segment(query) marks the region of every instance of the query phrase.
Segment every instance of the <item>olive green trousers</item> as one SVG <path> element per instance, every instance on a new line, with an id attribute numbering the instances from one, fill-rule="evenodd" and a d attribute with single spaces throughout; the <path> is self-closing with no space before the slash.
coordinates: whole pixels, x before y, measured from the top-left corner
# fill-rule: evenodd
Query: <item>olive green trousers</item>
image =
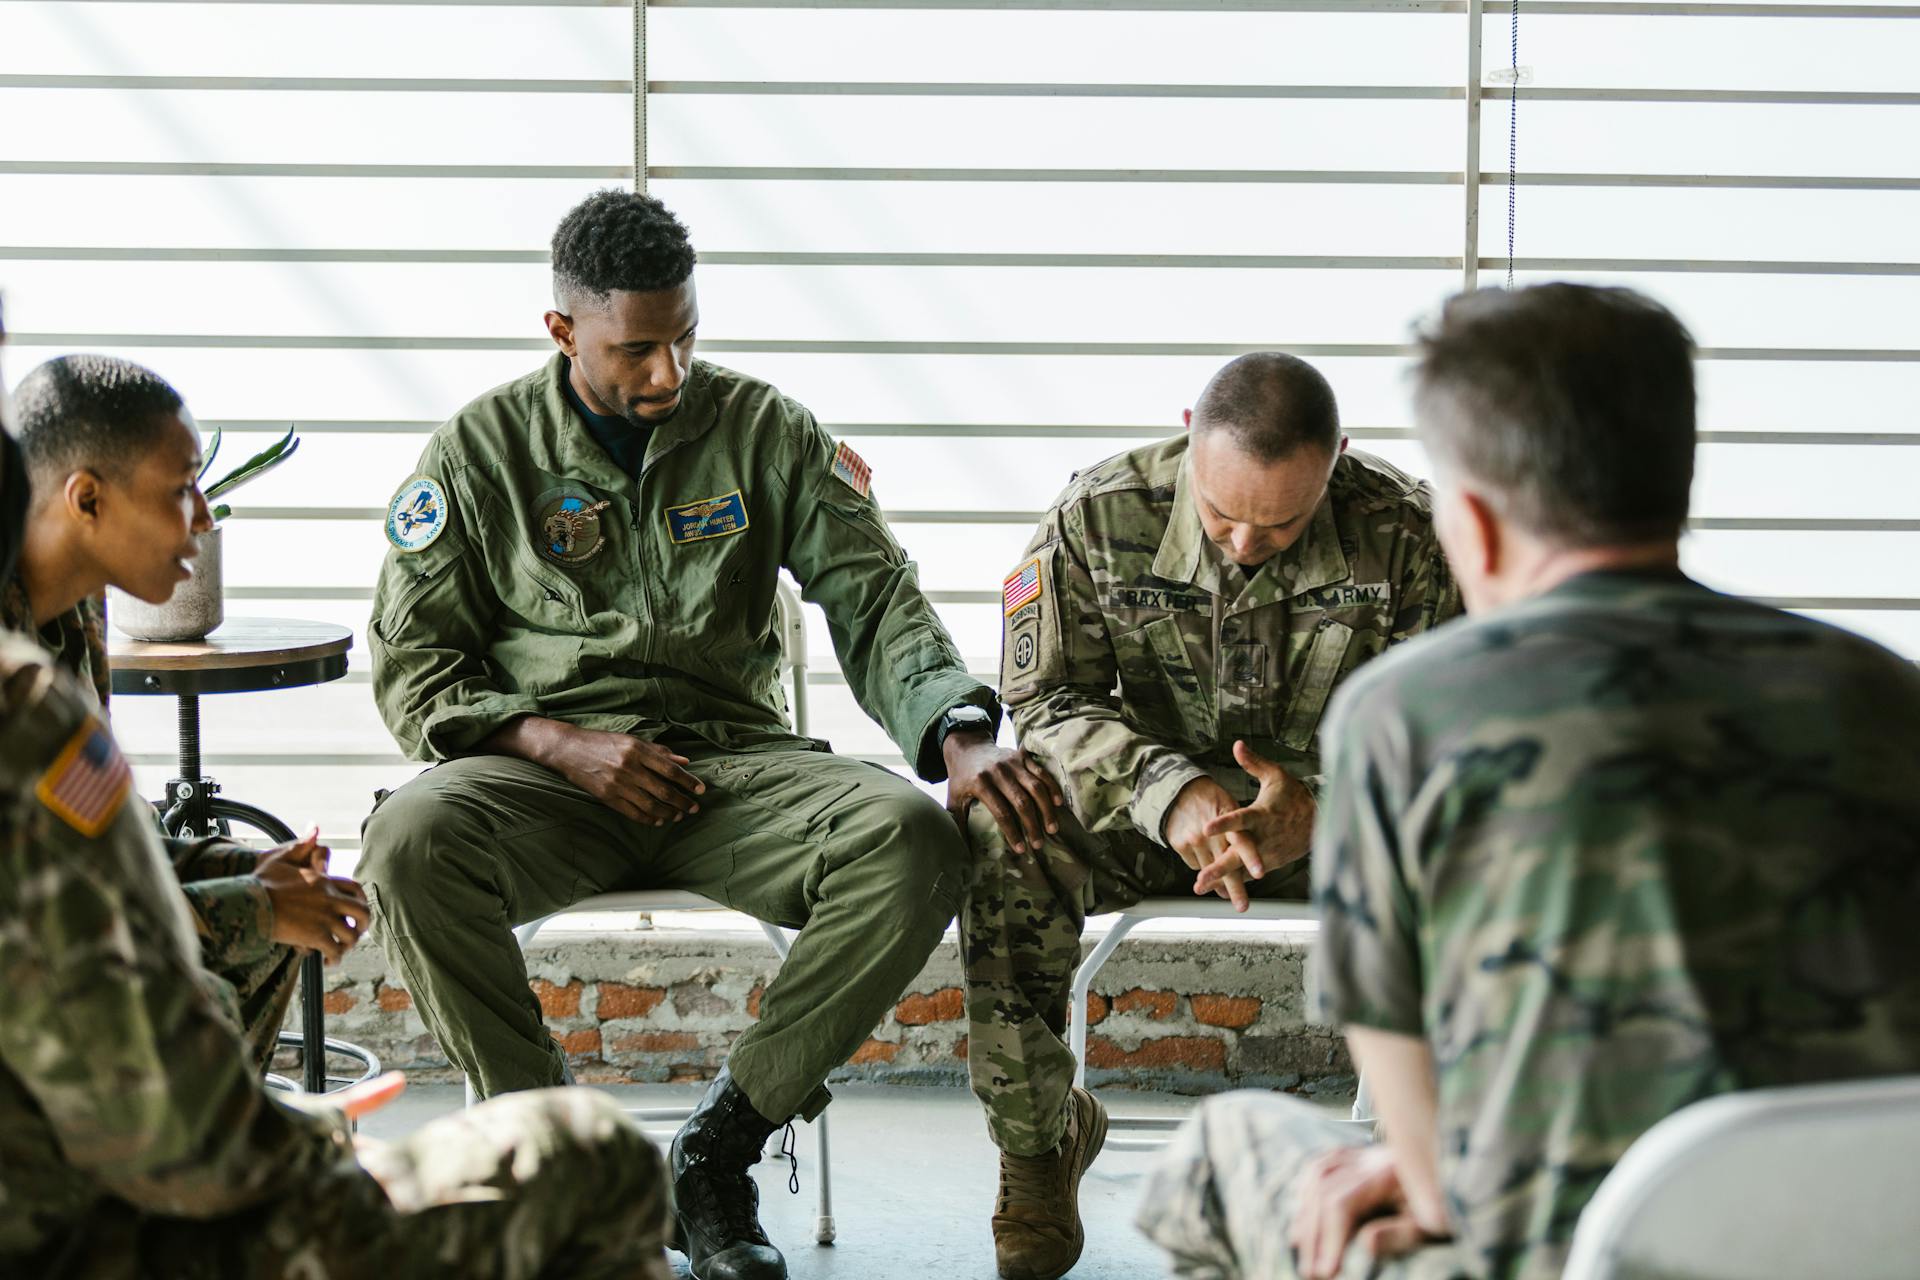
<path id="1" fill-rule="evenodd" d="M 816 1116 L 830 1098 L 823 1081 L 868 1037 L 918 972 L 957 911 L 967 854 L 958 826 L 939 804 L 890 771 L 795 742 L 795 748 L 732 754 L 685 742 L 670 742 L 707 786 L 697 813 L 662 829 L 628 820 L 543 766 L 495 755 L 441 763 L 388 796 L 366 822 L 359 876 L 370 893 L 382 946 L 444 1052 L 483 1096 L 563 1083 L 565 1057 L 546 1029 L 512 928 L 602 892 L 647 889 L 688 890 L 760 919 L 800 931 L 781 970 L 762 998 L 758 1022 L 735 1041 L 728 1061 L 732 1076 L 763 1117 Z"/>

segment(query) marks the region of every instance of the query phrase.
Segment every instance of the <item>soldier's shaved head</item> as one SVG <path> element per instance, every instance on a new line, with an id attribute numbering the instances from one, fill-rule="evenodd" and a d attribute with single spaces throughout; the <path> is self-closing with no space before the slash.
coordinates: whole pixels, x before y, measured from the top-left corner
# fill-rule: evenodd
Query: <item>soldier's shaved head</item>
<path id="1" fill-rule="evenodd" d="M 1415 395 L 1420 431 L 1440 466 L 1463 472 L 1491 493 L 1505 518 L 1544 542 L 1566 547 L 1604 547 L 1678 538 L 1687 517 L 1696 435 L 1692 336 L 1670 311 L 1632 290 L 1554 283 L 1513 291 L 1490 289 L 1454 297 L 1433 329 L 1422 334 Z"/>
<path id="2" fill-rule="evenodd" d="M 1241 450 L 1261 462 L 1282 461 L 1305 447 L 1333 453 L 1340 442 L 1340 423 L 1334 391 L 1320 372 L 1301 358 L 1279 352 L 1256 352 L 1240 356 L 1225 366 L 1210 380 L 1193 409 L 1191 427 L 1194 433 L 1227 431 Z"/>

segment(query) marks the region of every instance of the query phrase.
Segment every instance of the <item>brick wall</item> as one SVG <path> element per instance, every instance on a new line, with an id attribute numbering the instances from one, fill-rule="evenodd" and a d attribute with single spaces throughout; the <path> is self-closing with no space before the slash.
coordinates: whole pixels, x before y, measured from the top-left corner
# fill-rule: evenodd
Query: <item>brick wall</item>
<path id="1" fill-rule="evenodd" d="M 1237 1086 L 1336 1092 L 1351 1087 L 1351 1068 L 1337 1036 L 1302 1019 L 1303 941 L 1288 939 L 1197 938 L 1150 935 L 1125 942 L 1097 977 L 1090 1003 L 1088 1066 L 1092 1084 L 1199 1093 Z M 758 1016 L 761 995 L 777 970 L 777 958 L 758 934 L 731 931 L 573 932 L 556 929 L 542 934 L 528 951 L 529 971 L 551 1032 L 565 1048 L 576 1076 L 582 1083 L 687 1082 L 711 1077 L 734 1039 Z M 964 1085 L 967 1030 L 956 947 L 947 940 L 891 1012 L 835 1078 L 910 1084 Z M 367 1045 L 391 1065 L 434 1079 L 452 1076 L 406 990 L 389 978 L 379 947 L 368 944 L 329 974 L 328 1034 Z"/>

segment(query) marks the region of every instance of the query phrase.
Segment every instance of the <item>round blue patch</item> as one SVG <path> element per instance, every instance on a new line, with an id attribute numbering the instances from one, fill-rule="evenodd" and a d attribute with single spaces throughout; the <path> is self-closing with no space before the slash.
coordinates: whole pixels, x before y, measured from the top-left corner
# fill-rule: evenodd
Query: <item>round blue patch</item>
<path id="1" fill-rule="evenodd" d="M 449 509 L 444 491 L 434 479 L 417 476 L 403 485 L 390 504 L 385 525 L 386 535 L 393 546 L 402 552 L 418 552 L 430 546 L 445 530 L 449 517 Z"/>

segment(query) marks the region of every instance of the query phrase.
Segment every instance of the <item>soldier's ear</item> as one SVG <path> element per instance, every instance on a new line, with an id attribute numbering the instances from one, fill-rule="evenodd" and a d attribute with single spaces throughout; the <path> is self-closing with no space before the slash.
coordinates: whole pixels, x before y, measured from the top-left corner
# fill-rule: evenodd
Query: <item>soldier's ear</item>
<path id="1" fill-rule="evenodd" d="M 548 332 L 558 348 L 570 359 L 576 358 L 576 348 L 572 319 L 565 314 L 555 310 L 550 310 L 544 313 L 543 319 Z"/>
<path id="2" fill-rule="evenodd" d="M 1467 554 L 1471 557 L 1478 578 L 1496 578 L 1506 569 L 1511 558 L 1512 546 L 1505 524 L 1492 502 L 1472 490 L 1461 490 L 1458 495 L 1459 509 L 1471 544 Z"/>
<path id="3" fill-rule="evenodd" d="M 90 524 L 98 520 L 103 485 L 99 475 L 90 469 L 82 468 L 71 473 L 67 478 L 62 491 L 63 505 L 70 516 L 81 523 Z"/>

